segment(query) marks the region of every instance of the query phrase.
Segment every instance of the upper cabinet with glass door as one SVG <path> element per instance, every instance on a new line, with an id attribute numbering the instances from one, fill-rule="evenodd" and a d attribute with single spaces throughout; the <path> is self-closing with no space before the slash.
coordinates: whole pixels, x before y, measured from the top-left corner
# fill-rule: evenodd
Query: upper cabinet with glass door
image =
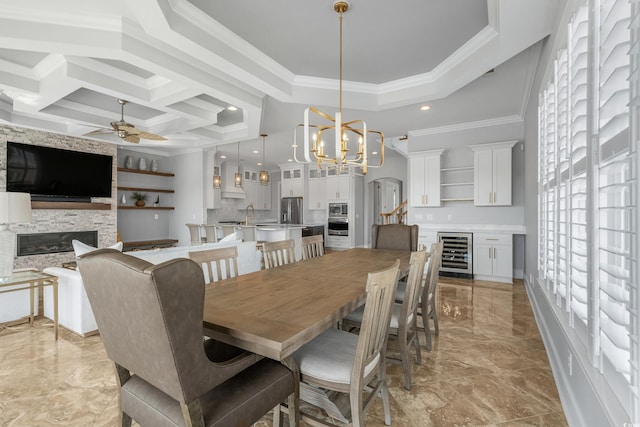
<path id="1" fill-rule="evenodd" d="M 296 164 L 291 165 L 287 164 L 288 165 L 280 165 L 281 171 L 281 197 L 304 197 L 304 165 Z"/>

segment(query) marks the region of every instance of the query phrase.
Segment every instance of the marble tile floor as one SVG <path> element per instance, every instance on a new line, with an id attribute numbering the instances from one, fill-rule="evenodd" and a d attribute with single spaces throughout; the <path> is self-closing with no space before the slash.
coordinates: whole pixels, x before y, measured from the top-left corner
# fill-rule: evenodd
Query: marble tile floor
<path id="1" fill-rule="evenodd" d="M 439 301 L 440 336 L 436 338 L 433 351 L 427 352 L 424 347 L 424 334 L 421 338 L 423 360 L 421 365 L 412 365 L 413 387 L 411 391 L 404 390 L 401 366 L 388 364 L 388 377 L 391 397 L 393 425 L 403 427 L 460 426 L 567 426 L 566 421 L 546 354 L 522 282 L 510 285 L 441 277 L 438 289 Z M 39 319 L 32 328 L 27 323 L 0 329 L 0 426 L 116 426 L 118 418 L 117 394 L 112 363 L 107 358 L 99 335 L 83 338 L 61 328 L 60 341 L 54 342 L 51 322 L 47 319 Z M 381 401 L 377 399 L 367 418 L 367 426 L 384 426 Z M 262 427 L 271 426 L 271 417 L 265 417 L 255 425 Z M 394 353 L 394 343 L 390 344 L 390 353 Z"/>

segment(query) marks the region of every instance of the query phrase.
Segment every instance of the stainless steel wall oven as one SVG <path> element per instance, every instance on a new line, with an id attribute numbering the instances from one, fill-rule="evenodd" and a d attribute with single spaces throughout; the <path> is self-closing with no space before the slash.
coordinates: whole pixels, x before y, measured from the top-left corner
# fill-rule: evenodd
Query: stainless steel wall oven
<path id="1" fill-rule="evenodd" d="M 330 236 L 349 236 L 349 208 L 347 203 L 329 203 L 328 221 L 327 234 Z"/>

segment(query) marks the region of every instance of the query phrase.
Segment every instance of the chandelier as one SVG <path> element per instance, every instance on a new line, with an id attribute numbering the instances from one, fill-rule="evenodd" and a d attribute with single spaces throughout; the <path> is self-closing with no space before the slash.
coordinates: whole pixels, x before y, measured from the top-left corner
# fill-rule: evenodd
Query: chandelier
<path id="1" fill-rule="evenodd" d="M 349 9 L 349 4 L 345 1 L 336 1 L 333 6 L 335 11 L 339 14 L 340 28 L 339 103 L 339 110 L 334 117 L 322 112 L 314 107 L 305 108 L 303 124 L 298 125 L 294 131 L 293 155 L 296 162 L 301 163 L 317 163 L 319 170 L 323 165 L 336 166 L 342 171 L 345 167 L 361 167 L 362 173 L 366 175 L 368 167 L 381 167 L 384 162 L 384 136 L 382 132 L 367 129 L 366 123 L 362 120 L 343 121 L 342 112 L 342 91 L 343 85 L 342 74 L 343 54 L 342 50 L 343 28 L 343 13 Z M 368 165 L 367 138 L 368 133 L 379 135 L 380 147 L 380 163 L 374 166 Z M 335 142 L 334 158 L 325 151 L 325 143 L 322 135 L 326 132 Z M 303 128 L 304 158 L 299 160 L 297 156 L 297 141 L 299 129 Z M 310 123 L 310 113 L 314 113 L 324 119 L 324 124 L 316 124 Z M 349 142 L 352 137 L 357 141 L 358 147 L 355 154 L 349 154 Z"/>
<path id="2" fill-rule="evenodd" d="M 269 184 L 269 174 L 267 169 L 266 171 L 265 154 L 265 138 L 269 135 L 265 134 L 260 134 L 263 139 L 263 158 L 262 165 L 263 169 L 259 173 L 259 181 L 261 185 L 266 186 Z"/>

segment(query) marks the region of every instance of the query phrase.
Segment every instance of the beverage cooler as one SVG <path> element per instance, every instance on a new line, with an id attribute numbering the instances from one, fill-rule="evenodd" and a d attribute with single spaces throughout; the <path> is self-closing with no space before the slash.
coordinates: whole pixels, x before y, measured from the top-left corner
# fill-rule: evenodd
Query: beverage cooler
<path id="1" fill-rule="evenodd" d="M 442 273 L 458 273 L 472 277 L 473 271 L 473 261 L 472 257 L 473 251 L 473 233 L 438 232 L 438 241 L 443 242 L 442 265 L 440 271 Z"/>

